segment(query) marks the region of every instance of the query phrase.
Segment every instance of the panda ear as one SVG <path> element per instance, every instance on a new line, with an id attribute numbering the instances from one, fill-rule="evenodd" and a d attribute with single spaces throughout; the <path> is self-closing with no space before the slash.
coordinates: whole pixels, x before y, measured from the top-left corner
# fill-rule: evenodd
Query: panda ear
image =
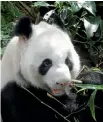
<path id="1" fill-rule="evenodd" d="M 32 32 L 32 28 L 31 25 L 32 25 L 31 21 L 29 17 L 23 17 L 21 18 L 20 18 L 15 26 L 14 31 L 14 33 L 16 36 L 29 38 Z"/>

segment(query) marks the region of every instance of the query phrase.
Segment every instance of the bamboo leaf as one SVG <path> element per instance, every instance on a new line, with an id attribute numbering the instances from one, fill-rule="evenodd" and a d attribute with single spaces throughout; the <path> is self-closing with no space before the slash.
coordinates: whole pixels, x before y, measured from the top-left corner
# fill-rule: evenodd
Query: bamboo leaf
<path id="1" fill-rule="evenodd" d="M 98 85 L 86 84 L 76 84 L 75 83 L 76 87 L 88 89 L 92 89 L 99 90 L 103 90 L 103 85 Z"/>
<path id="2" fill-rule="evenodd" d="M 96 10 L 96 6 L 94 1 L 78 1 L 78 6 L 81 7 L 82 7 L 87 10 L 92 14 L 95 16 Z"/>
<path id="3" fill-rule="evenodd" d="M 100 24 L 100 17 L 95 17 L 91 18 L 93 17 L 87 17 L 89 18 L 84 18 L 84 25 L 88 38 L 92 37 L 94 33 L 95 32 L 96 32 Z"/>
<path id="4" fill-rule="evenodd" d="M 94 102 L 97 90 L 95 90 L 91 95 L 89 102 L 90 108 L 91 113 L 94 120 L 96 121 L 95 112 L 95 103 Z"/>
<path id="5" fill-rule="evenodd" d="M 39 2 L 35 2 L 34 5 L 34 6 L 41 7 L 46 7 L 53 6 L 44 1 L 37 1 Z"/>
<path id="6" fill-rule="evenodd" d="M 81 88 L 83 89 L 80 89 L 77 93 L 81 92 L 87 89 L 85 88 Z"/>
<path id="7" fill-rule="evenodd" d="M 78 6 L 77 2 L 70 2 L 72 12 L 75 13 L 77 12 L 82 8 Z"/>

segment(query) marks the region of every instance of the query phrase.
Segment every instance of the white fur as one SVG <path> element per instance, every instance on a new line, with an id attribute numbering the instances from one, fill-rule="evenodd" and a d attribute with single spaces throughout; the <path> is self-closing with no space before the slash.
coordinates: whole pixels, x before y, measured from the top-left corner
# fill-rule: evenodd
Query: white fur
<path id="1" fill-rule="evenodd" d="M 27 85 L 26 81 L 28 81 L 32 83 L 35 87 L 44 89 L 47 84 L 50 88 L 56 88 L 59 86 L 56 86 L 56 82 L 68 82 L 72 79 L 75 78 L 78 73 L 80 69 L 80 62 L 79 57 L 75 50 L 73 45 L 68 35 L 64 32 L 54 25 L 50 25 L 44 22 L 39 23 L 41 24 L 36 25 L 32 25 L 32 28 L 33 30 L 31 38 L 28 40 L 22 40 L 18 37 L 13 37 L 7 47 L 2 60 L 2 82 L 1 84 L 3 88 L 7 83 L 9 81 L 14 80 L 20 85 Z M 38 72 L 38 68 L 44 59 L 47 59 L 45 58 L 49 58 L 52 60 L 53 64 L 53 65 L 49 70 L 45 76 L 40 75 Z M 65 63 L 65 60 L 68 55 L 69 59 L 73 62 L 73 69 L 71 72 Z M 18 72 L 21 71 L 24 77 L 25 81 L 19 77 Z"/>

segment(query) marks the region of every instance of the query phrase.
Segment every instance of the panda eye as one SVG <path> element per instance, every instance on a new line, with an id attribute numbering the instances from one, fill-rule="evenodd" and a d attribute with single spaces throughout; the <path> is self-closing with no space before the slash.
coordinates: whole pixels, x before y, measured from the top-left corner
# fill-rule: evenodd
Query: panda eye
<path id="1" fill-rule="evenodd" d="M 48 71 L 52 65 L 52 61 L 49 59 L 45 59 L 42 63 L 39 68 L 39 72 L 41 75 L 45 75 Z"/>
<path id="2" fill-rule="evenodd" d="M 65 64 L 69 67 L 70 71 L 71 71 L 73 67 L 72 63 L 68 57 L 65 59 Z"/>
<path id="3" fill-rule="evenodd" d="M 45 59 L 42 64 L 44 66 L 42 67 L 47 67 L 52 65 L 52 61 L 49 59 Z"/>

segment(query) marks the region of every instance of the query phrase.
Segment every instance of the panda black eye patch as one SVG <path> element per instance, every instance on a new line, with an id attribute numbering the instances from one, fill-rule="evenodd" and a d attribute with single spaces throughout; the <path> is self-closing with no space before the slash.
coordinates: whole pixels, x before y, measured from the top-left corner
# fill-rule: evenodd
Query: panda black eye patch
<path id="1" fill-rule="evenodd" d="M 45 61 L 44 59 L 42 63 L 39 67 L 39 72 L 41 75 L 45 75 L 48 71 L 52 65 L 52 60 L 50 59 L 45 59 Z"/>
<path id="2" fill-rule="evenodd" d="M 70 71 L 73 69 L 73 65 L 69 58 L 67 57 L 65 60 L 65 64 L 69 67 Z"/>

